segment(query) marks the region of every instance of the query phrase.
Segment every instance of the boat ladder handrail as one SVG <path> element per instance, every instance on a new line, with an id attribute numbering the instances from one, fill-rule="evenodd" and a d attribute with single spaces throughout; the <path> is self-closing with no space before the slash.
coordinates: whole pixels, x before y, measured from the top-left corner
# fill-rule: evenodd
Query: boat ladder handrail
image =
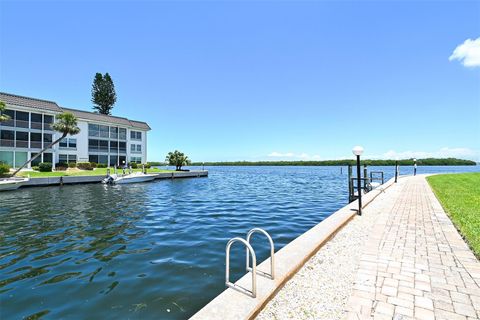
<path id="1" fill-rule="evenodd" d="M 247 234 L 246 240 L 242 238 L 238 237 L 233 238 L 228 241 L 226 247 L 226 271 L 225 282 L 226 286 L 233 289 L 248 295 L 254 298 L 256 297 L 256 287 L 257 289 L 256 278 L 257 274 L 265 277 L 271 280 L 274 280 L 275 273 L 274 272 L 275 265 L 274 258 L 274 243 L 270 235 L 264 230 L 260 228 L 252 228 Z M 231 282 L 229 278 L 230 274 L 230 254 L 231 246 L 236 242 L 240 242 L 244 244 L 246 248 L 246 271 L 252 273 L 252 289 L 251 291 L 236 284 Z M 257 270 L 257 264 L 256 255 L 254 250 L 250 243 L 251 238 L 254 233 L 263 233 L 267 238 L 270 244 L 270 274 L 259 270 Z M 250 268 L 250 255 L 252 260 L 252 265 Z"/>
<path id="2" fill-rule="evenodd" d="M 244 239 L 239 237 L 236 237 L 229 240 L 226 246 L 226 271 L 225 282 L 226 286 L 238 291 L 246 294 L 254 298 L 256 297 L 256 256 L 254 251 L 250 244 Z M 252 256 L 253 267 L 252 278 L 252 289 L 251 291 L 240 286 L 234 283 L 230 282 L 229 278 L 230 272 L 229 268 L 230 260 L 230 250 L 233 243 L 240 242 L 246 246 L 247 250 L 247 256 L 249 251 Z"/>
<path id="3" fill-rule="evenodd" d="M 255 271 L 259 274 L 272 280 L 274 279 L 274 267 L 275 263 L 274 261 L 275 257 L 274 248 L 274 243 L 270 235 L 264 229 L 258 228 L 252 228 L 247 234 L 246 240 L 250 245 L 250 240 L 252 235 L 255 233 L 263 233 L 267 238 L 270 244 L 270 260 L 271 268 L 270 274 L 267 273 L 259 270 Z M 252 271 L 253 273 L 252 267 L 249 266 L 249 257 L 248 252 L 247 250 L 246 261 L 246 270 L 248 271 Z"/>

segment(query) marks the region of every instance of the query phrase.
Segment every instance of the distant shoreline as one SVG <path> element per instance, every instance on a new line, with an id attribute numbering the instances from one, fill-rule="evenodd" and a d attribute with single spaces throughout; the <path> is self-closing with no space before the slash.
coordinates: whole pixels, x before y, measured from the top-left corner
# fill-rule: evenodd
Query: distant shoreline
<path id="1" fill-rule="evenodd" d="M 340 166 L 355 165 L 355 160 L 347 159 L 342 160 L 333 160 L 311 161 L 237 161 L 215 162 L 193 162 L 191 166 Z M 478 164 L 475 161 L 452 158 L 428 158 L 424 159 L 417 159 L 417 165 L 420 166 L 474 166 Z M 370 160 L 366 159 L 361 161 L 361 165 L 365 164 L 369 166 L 393 166 L 396 164 L 396 160 Z M 400 166 L 413 165 L 413 159 L 403 159 L 397 161 Z M 162 166 L 166 164 L 157 162 L 148 162 L 153 166 Z"/>

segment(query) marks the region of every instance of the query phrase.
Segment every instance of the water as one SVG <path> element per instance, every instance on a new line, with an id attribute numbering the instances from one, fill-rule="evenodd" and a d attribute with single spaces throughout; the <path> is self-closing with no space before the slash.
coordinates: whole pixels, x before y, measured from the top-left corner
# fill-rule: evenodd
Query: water
<path id="1" fill-rule="evenodd" d="M 224 290 L 224 251 L 227 240 L 236 236 L 244 236 L 251 227 L 261 227 L 270 232 L 275 241 L 277 250 L 346 204 L 348 200 L 346 167 L 340 175 L 340 167 L 211 167 L 209 178 L 158 181 L 151 183 L 114 186 L 106 186 L 99 184 L 21 189 L 15 192 L 0 192 L 0 319 L 17 319 L 34 315 L 48 319 L 119 319 L 186 319 Z M 235 245 L 232 250 L 232 280 L 238 279 L 244 272 L 244 249 Z M 418 167 L 418 173 L 480 171 L 478 167 Z M 268 246 L 262 236 L 255 236 L 253 244 L 261 261 L 268 257 Z M 370 170 L 384 170 L 387 179 L 394 175 L 393 167 L 371 167 Z M 401 168 L 401 174 L 411 174 L 411 168 Z"/>

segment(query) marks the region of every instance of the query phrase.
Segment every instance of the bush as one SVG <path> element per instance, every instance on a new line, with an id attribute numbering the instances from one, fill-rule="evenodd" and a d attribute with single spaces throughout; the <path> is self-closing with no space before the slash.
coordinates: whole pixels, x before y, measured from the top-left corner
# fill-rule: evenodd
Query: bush
<path id="1" fill-rule="evenodd" d="M 90 166 L 93 168 L 97 168 L 97 166 L 98 166 L 96 162 L 90 162 Z"/>
<path id="2" fill-rule="evenodd" d="M 76 163 L 74 162 L 69 162 L 68 165 L 69 168 L 75 168 L 76 167 Z"/>
<path id="3" fill-rule="evenodd" d="M 95 167 L 100 168 L 107 168 L 107 164 L 99 163 L 95 165 L 97 166 Z"/>
<path id="4" fill-rule="evenodd" d="M 150 169 L 151 167 L 150 163 L 145 163 L 144 165 L 146 169 Z"/>
<path id="5" fill-rule="evenodd" d="M 59 162 L 55 164 L 55 170 L 58 171 L 63 171 L 67 170 L 68 166 L 68 163 L 64 162 Z"/>
<path id="6" fill-rule="evenodd" d="M 39 166 L 32 166 L 32 168 L 31 166 L 32 170 L 37 171 L 39 171 Z"/>
<path id="7" fill-rule="evenodd" d="M 93 169 L 90 162 L 78 162 L 77 164 L 77 168 L 81 169 L 82 170 L 93 170 Z"/>
<path id="8" fill-rule="evenodd" d="M 10 170 L 10 166 L 8 164 L 1 162 L 0 163 L 0 176 L 4 175 L 8 173 L 9 173 Z"/>
<path id="9" fill-rule="evenodd" d="M 135 162 L 130 162 L 129 165 L 132 169 L 137 169 L 138 168 L 138 164 Z"/>
<path id="10" fill-rule="evenodd" d="M 52 170 L 52 163 L 48 162 L 40 162 L 38 168 L 39 166 L 39 171 L 42 172 L 51 172 Z"/>

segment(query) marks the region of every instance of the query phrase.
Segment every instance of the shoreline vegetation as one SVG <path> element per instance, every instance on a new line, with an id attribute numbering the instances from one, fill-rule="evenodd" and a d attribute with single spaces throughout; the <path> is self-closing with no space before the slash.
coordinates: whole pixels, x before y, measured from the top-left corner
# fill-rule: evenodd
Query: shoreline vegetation
<path id="1" fill-rule="evenodd" d="M 477 257 L 480 258 L 480 173 L 466 173 L 464 174 L 447 174 L 428 176 L 427 180 L 432 188 L 436 196 L 454 224 L 470 246 Z"/>
<path id="2" fill-rule="evenodd" d="M 277 166 L 341 166 L 354 165 L 357 163 L 352 159 L 344 159 L 342 160 L 332 160 L 310 161 L 238 161 L 216 162 L 192 162 L 191 165 L 196 166 Z M 441 166 L 478 165 L 475 161 L 452 158 L 427 158 L 423 159 L 417 159 L 417 166 Z M 370 160 L 362 160 L 361 163 L 370 166 L 394 166 L 397 160 Z M 409 166 L 413 165 L 413 159 L 404 159 L 398 160 L 398 164 L 402 166 Z M 148 162 L 152 166 L 163 166 L 166 164 L 162 162 Z"/>

